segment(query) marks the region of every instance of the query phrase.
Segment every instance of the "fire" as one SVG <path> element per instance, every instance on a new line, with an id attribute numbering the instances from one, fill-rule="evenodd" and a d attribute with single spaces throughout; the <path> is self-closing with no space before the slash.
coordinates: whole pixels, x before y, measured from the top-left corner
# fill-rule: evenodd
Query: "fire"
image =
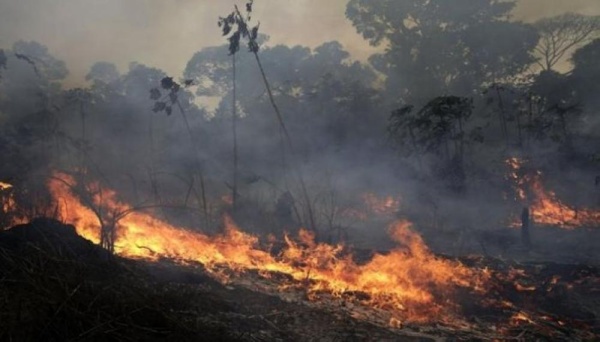
<path id="1" fill-rule="evenodd" d="M 535 322 L 531 319 L 529 315 L 524 312 L 520 311 L 513 315 L 513 316 L 511 319 L 511 321 L 513 325 L 517 325 L 522 322 L 524 322 L 530 324 L 535 324 Z"/>
<path id="2" fill-rule="evenodd" d="M 225 229 L 223 233 L 213 236 L 176 227 L 147 213 L 132 210 L 130 206 L 118 201 L 115 192 L 105 190 L 101 199 L 96 193 L 95 202 L 102 200 L 108 211 L 115 213 L 126 212 L 116 224 L 115 252 L 121 256 L 151 260 L 170 258 L 184 263 L 199 262 L 219 280 L 230 281 L 242 272 L 253 271 L 260 275 L 267 276 L 278 273 L 288 275 L 289 280 L 283 281 L 279 290 L 294 287 L 305 288 L 309 298 L 315 299 L 324 295 L 336 298 L 351 298 L 363 304 L 390 312 L 390 326 L 400 326 L 402 322 L 449 321 L 453 320 L 455 306 L 450 299 L 453 291 L 459 287 L 466 287 L 479 292 L 487 279 L 486 274 L 467 267 L 457 261 L 438 258 L 429 250 L 419 235 L 413 231 L 409 221 L 399 221 L 390 226 L 390 235 L 400 245 L 387 254 L 376 254 L 366 263 L 357 263 L 344 245 L 332 245 L 316 242 L 313 234 L 303 229 L 295 239 L 285 235 L 286 246 L 280 254 L 272 255 L 267 249 L 261 248 L 257 237 L 241 231 L 229 217 L 224 218 Z M 63 220 L 74 224 L 80 235 L 96 243 L 100 242 L 101 230 L 97 214 L 82 203 L 71 191 L 76 184 L 68 175 L 58 174 L 49 183 L 49 188 L 60 207 L 60 213 Z"/>
<path id="3" fill-rule="evenodd" d="M 14 210 L 15 209 L 15 205 L 14 198 L 11 191 L 10 190 L 12 189 L 12 185 L 8 183 L 2 182 L 0 180 L 0 197 L 1 203 L 0 201 L 2 211 L 3 213 L 7 213 Z"/>
<path id="4" fill-rule="evenodd" d="M 517 158 L 511 158 L 506 161 L 511 171 L 508 178 L 514 181 L 517 196 L 516 200 L 529 202 L 532 219 L 536 223 L 543 225 L 555 226 L 567 229 L 574 229 L 578 227 L 595 227 L 600 226 L 600 210 L 594 210 L 586 208 L 575 209 L 561 201 L 553 191 L 546 190 L 542 183 L 542 172 L 536 171 L 521 175 L 523 161 Z"/>
<path id="5" fill-rule="evenodd" d="M 399 198 L 395 198 L 389 195 L 384 197 L 379 197 L 373 193 L 367 193 L 362 195 L 363 202 L 370 212 L 375 214 L 386 215 L 390 215 L 395 213 L 399 210 L 400 206 L 400 202 Z"/>
<path id="6" fill-rule="evenodd" d="M 18 224 L 25 223 L 28 219 L 19 213 L 18 206 L 14 196 L 14 189 L 13 185 L 5 182 L 0 182 L 0 229 L 9 227 Z"/>
<path id="7" fill-rule="evenodd" d="M 0 191 L 1 191 L 12 188 L 12 185 L 11 184 L 0 181 Z"/>

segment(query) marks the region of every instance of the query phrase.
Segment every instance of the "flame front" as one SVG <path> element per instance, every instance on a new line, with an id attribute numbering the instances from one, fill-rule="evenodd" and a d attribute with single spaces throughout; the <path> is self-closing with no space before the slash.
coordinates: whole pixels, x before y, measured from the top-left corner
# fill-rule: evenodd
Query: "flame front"
<path id="1" fill-rule="evenodd" d="M 580 208 L 576 209 L 560 200 L 555 193 L 544 188 L 542 180 L 542 174 L 539 170 L 528 174 L 521 174 L 523 161 L 517 158 L 510 158 L 506 161 L 510 169 L 509 177 L 515 184 L 516 197 L 515 200 L 530 202 L 530 208 L 532 217 L 535 223 L 543 225 L 555 226 L 567 229 L 573 229 L 579 227 L 596 227 L 600 226 L 600 211 L 587 208 Z"/>
<path id="2" fill-rule="evenodd" d="M 401 245 L 388 254 L 376 254 L 366 263 L 356 263 L 343 245 L 331 245 L 315 242 L 313 234 L 302 229 L 297 238 L 285 237 L 286 246 L 277 257 L 259 247 L 259 238 L 241 231 L 230 218 L 225 217 L 225 232 L 219 235 L 213 236 L 176 227 L 147 213 L 132 211 L 118 222 L 115 252 L 121 256 L 154 260 L 161 257 L 170 258 L 183 262 L 201 262 L 211 274 L 224 281 L 228 279 L 219 270 L 227 269 L 230 274 L 253 270 L 264 276 L 276 273 L 287 274 L 292 281 L 281 284 L 280 288 L 284 289 L 302 284 L 307 287 L 309 297 L 317 298 L 322 292 L 337 298 L 361 292 L 362 304 L 387 310 L 406 321 L 421 322 L 435 320 L 451 321 L 454 306 L 449 298 L 454 289 L 465 286 L 479 291 L 486 279 L 485 274 L 469 268 L 456 261 L 441 259 L 431 253 L 419 235 L 412 231 L 410 222 L 400 221 L 390 227 L 392 238 Z M 74 181 L 62 173 L 56 177 L 67 181 L 50 180 L 49 190 L 60 205 L 61 217 L 66 221 L 74 224 L 80 235 L 96 243 L 100 242 L 100 228 L 96 214 L 80 202 L 70 191 Z M 104 200 L 113 210 L 122 212 L 132 209 L 116 199 L 114 192 L 104 191 Z M 394 318 L 395 326 L 399 322 Z"/>

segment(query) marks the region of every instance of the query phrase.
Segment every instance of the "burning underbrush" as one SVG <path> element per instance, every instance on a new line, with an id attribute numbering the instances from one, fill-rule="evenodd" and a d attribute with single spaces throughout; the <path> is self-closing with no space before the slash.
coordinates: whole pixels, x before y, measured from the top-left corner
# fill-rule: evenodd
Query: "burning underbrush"
<path id="1" fill-rule="evenodd" d="M 258 237 L 242 232 L 230 217 L 224 217 L 224 233 L 213 236 L 176 227 L 147 213 L 133 211 L 125 204 L 118 201 L 114 192 L 105 190 L 102 196 L 98 195 L 93 200 L 100 209 L 117 213 L 126 213 L 115 224 L 114 250 L 118 254 L 125 257 L 153 260 L 168 258 L 185 264 L 200 263 L 214 276 L 222 282 L 229 282 L 247 271 L 255 271 L 267 279 L 277 274 L 286 276 L 290 281 L 282 281 L 278 286 L 281 291 L 301 285 L 306 286 L 309 298 L 325 293 L 337 298 L 353 296 L 366 306 L 387 310 L 399 320 L 417 322 L 444 321 L 451 322 L 457 319 L 457 306 L 451 300 L 457 288 L 464 288 L 474 292 L 483 291 L 487 277 L 485 272 L 469 268 L 456 261 L 439 258 L 431 253 L 419 235 L 412 230 L 409 221 L 399 221 L 390 226 L 390 235 L 400 246 L 386 254 L 375 254 L 367 261 L 358 263 L 346 246 L 316 243 L 313 233 L 302 229 L 296 237 L 286 236 L 284 244 L 276 254 L 271 246 L 261 244 Z M 68 175 L 59 174 L 49 184 L 52 195 L 58 200 L 60 216 L 64 221 L 73 223 L 80 235 L 96 243 L 101 243 L 103 232 L 98 222 L 98 213 L 83 205 L 71 191 L 76 185 Z"/>
<path id="2" fill-rule="evenodd" d="M 567 204 L 559 198 L 555 192 L 545 188 L 542 177 L 542 172 L 538 170 L 531 170 L 524 166 L 527 162 L 517 158 L 508 158 L 506 162 L 510 170 L 507 178 L 513 183 L 516 196 L 514 200 L 530 206 L 531 214 L 533 221 L 540 225 L 565 228 L 565 229 L 588 228 L 595 228 L 600 227 L 600 210 L 596 210 L 588 208 L 577 208 Z M 518 223 L 513 223 L 513 226 L 518 226 Z"/>
<path id="3" fill-rule="evenodd" d="M 7 267 L 15 272 L 4 274 L 0 285 L 19 295 L 21 290 L 5 279 L 25 282 L 29 255 L 23 259 L 14 249 L 15 233 L 26 247 L 42 242 L 52 246 L 50 255 L 36 246 L 32 274 L 55 262 L 48 277 L 57 282 L 61 299 L 48 302 L 48 312 L 55 312 L 43 334 L 73 335 L 58 323 L 67 315 L 96 315 L 98 319 L 80 323 L 76 336 L 102 338 L 107 331 L 130 325 L 136 333 L 185 339 L 202 329 L 221 338 L 238 340 L 277 339 L 292 336 L 299 340 L 321 337 L 325 330 L 335 339 L 366 339 L 369 335 L 384 339 L 433 340 L 440 336 L 459 339 L 506 338 L 529 339 L 592 339 L 600 335 L 600 272 L 594 267 L 542 263 L 519 263 L 480 257 L 451 258 L 434 254 L 406 220 L 396 220 L 388 230 L 397 247 L 387 252 L 356 250 L 344 245 L 318 242 L 312 232 L 302 229 L 295 236 L 285 235 L 283 241 L 262 238 L 243 232 L 228 216 L 224 217 L 222 233 L 214 235 L 172 225 L 154 214 L 151 207 L 139 211 L 119 200 L 116 193 L 93 184 L 87 188 L 94 190 L 82 196 L 76 189 L 81 189 L 73 177 L 57 173 L 47 185 L 55 200 L 57 217 L 75 226 L 66 230 L 53 221 L 38 221 L 31 226 L 46 229 L 46 234 L 31 234 L 22 226 L 4 232 L 0 239 L 3 261 L 26 263 Z M 121 293 L 107 291 L 109 299 L 118 302 L 119 312 L 113 312 L 105 306 L 104 296 L 89 287 L 128 288 Z M 0 333 L 11 337 L 24 320 L 14 315 L 15 307 L 4 313 L 4 319 L 13 323 L 11 330 Z M 100 262 L 99 273 L 107 271 L 115 275 L 88 274 L 85 264 Z M 84 311 L 81 293 L 99 297 L 98 308 L 94 299 Z M 388 198 L 373 207 L 388 210 L 400 204 Z M 30 290 L 51 297 L 55 295 L 43 289 L 44 279 L 36 279 L 38 287 Z M 96 245 L 103 245 L 125 259 L 116 258 Z M 76 241 L 72 229 L 82 237 L 94 243 Z M 26 310 L 33 310 L 33 303 L 26 302 Z M 61 281 L 61 271 L 71 275 Z M 112 278 L 121 279 L 118 286 L 112 283 Z M 36 318 L 41 312 L 25 312 Z M 48 231 L 54 231 L 53 238 L 47 239 Z M 308 336 L 306 330 L 313 330 L 316 335 Z M 148 272 L 162 279 L 148 278 Z M 253 331 L 245 337 L 243 331 Z"/>

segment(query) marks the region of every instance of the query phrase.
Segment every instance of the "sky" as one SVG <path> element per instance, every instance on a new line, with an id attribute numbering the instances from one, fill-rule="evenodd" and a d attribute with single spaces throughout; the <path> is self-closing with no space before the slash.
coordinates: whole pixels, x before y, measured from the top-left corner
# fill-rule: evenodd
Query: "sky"
<path id="1" fill-rule="evenodd" d="M 54 56 L 65 61 L 70 72 L 66 85 L 81 85 L 88 70 L 96 61 L 108 61 L 116 64 L 121 72 L 125 72 L 129 63 L 135 61 L 162 69 L 171 75 L 179 76 L 194 53 L 204 47 L 226 43 L 216 24 L 218 17 L 229 13 L 235 3 L 243 5 L 246 1 L 222 0 L 0 0 L 0 48 L 9 48 L 17 40 L 34 40 L 46 45 Z M 368 45 L 345 17 L 346 0 L 255 0 L 254 20 L 262 22 L 260 31 L 270 36 L 270 44 L 301 45 L 315 47 L 327 41 L 338 40 L 351 54 L 354 59 L 365 60 L 378 49 Z M 600 15 L 600 0 L 518 0 L 518 5 L 514 13 L 515 20 L 530 21 L 567 12 Z"/>

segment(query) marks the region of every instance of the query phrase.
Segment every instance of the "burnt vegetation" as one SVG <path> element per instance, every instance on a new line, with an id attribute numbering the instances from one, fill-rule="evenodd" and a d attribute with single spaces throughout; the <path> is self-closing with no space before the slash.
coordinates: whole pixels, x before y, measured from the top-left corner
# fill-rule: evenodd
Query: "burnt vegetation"
<path id="1" fill-rule="evenodd" d="M 222 33 L 223 45 L 202 48 L 191 56 L 182 75 L 168 75 L 158 68 L 133 61 L 123 73 L 112 63 L 99 61 L 90 68 L 84 87 L 65 89 L 67 66 L 39 42 L 19 41 L 0 50 L 0 230 L 0 339 L 13 340 L 304 340 L 433 339 L 440 336 L 466 340 L 484 338 L 591 340 L 600 337 L 600 184 L 600 17 L 569 13 L 528 23 L 511 20 L 515 1 L 459 0 L 348 0 L 345 15 L 360 35 L 379 51 L 366 61 L 355 61 L 338 41 L 324 42 L 315 48 L 272 44 L 253 14 L 254 7 L 269 4 L 250 0 L 214 21 Z M 150 215 L 186 232 L 225 237 L 230 231 L 223 218 L 230 218 L 255 237 L 260 248 L 282 259 L 289 234 L 312 237 L 298 243 L 305 251 L 339 243 L 339 253 L 361 266 L 380 251 L 385 256 L 394 246 L 385 227 L 395 220 L 409 220 L 438 260 L 454 260 L 484 273 L 489 287 L 485 293 L 460 288 L 455 294 L 458 313 L 471 328 L 405 323 L 374 311 L 351 311 L 370 301 L 368 292 L 350 291 L 342 299 L 309 290 L 316 282 L 310 270 L 302 281 L 275 270 L 267 277 L 257 269 L 244 270 L 237 286 L 214 280 L 215 268 L 158 254 L 151 244 L 139 244 L 153 260 L 135 261 L 120 258 L 119 240 L 128 234 L 123 222 L 134 213 Z M 91 211 L 98 229 L 99 247 L 78 236 L 65 214 L 73 204 L 51 191 L 50 179 L 67 187 L 81 205 Z M 301 298 L 280 298 L 274 289 L 279 278 L 290 282 Z M 441 290 L 433 295 L 441 299 L 447 294 Z M 323 335 L 310 334 L 305 325 Z"/>

